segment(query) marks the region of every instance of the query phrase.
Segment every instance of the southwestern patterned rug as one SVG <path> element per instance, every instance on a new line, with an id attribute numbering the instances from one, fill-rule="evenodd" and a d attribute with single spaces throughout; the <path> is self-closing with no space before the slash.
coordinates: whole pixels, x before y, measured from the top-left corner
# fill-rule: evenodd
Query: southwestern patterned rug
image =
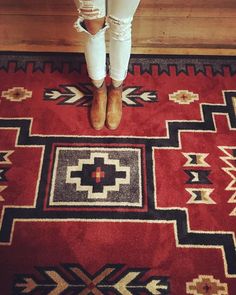
<path id="1" fill-rule="evenodd" d="M 186 57 L 132 56 L 123 95 L 124 114 L 120 128 L 114 132 L 105 128 L 99 132 L 91 129 L 88 118 L 88 107 L 91 101 L 91 88 L 82 54 L 28 54 L 0 53 L 0 252 L 1 294 L 154 294 L 235 295 L 236 289 L 236 111 L 236 57 Z"/>

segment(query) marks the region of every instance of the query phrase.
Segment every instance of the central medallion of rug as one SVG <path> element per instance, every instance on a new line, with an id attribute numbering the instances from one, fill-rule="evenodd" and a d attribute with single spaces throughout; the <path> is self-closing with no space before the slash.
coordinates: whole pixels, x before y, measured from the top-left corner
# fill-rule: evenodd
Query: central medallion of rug
<path id="1" fill-rule="evenodd" d="M 141 153 L 140 149 L 130 148 L 103 148 L 67 147 L 57 147 L 55 151 L 54 164 L 52 168 L 52 174 L 51 187 L 49 201 L 49 206 L 116 206 L 142 207 L 143 200 L 141 172 Z"/>

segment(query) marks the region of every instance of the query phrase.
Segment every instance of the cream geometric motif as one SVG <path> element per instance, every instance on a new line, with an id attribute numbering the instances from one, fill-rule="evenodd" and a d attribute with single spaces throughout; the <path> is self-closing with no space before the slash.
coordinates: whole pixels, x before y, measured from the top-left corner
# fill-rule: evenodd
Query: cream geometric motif
<path id="1" fill-rule="evenodd" d="M 229 216 L 236 216 L 236 206 L 231 213 L 230 212 Z M 236 196 L 236 195 L 235 194 L 235 196 Z"/>
<path id="2" fill-rule="evenodd" d="M 216 280 L 212 275 L 200 275 L 195 279 L 191 282 L 187 282 L 186 285 L 186 292 L 187 294 L 198 295 L 208 295 L 206 294 L 213 295 L 229 295 L 228 291 L 228 287 L 226 283 L 221 283 L 220 280 Z"/>
<path id="3" fill-rule="evenodd" d="M 13 102 L 20 102 L 27 99 L 32 97 L 32 91 L 30 91 L 26 89 L 23 87 L 14 87 L 10 89 L 9 89 L 6 91 L 2 91 L 2 92 L 1 96 Z"/>
<path id="4" fill-rule="evenodd" d="M 0 150 L 0 155 L 2 154 L 4 155 L 0 158 L 0 164 L 11 164 L 13 163 L 9 160 L 9 156 L 15 151 L 9 150 L 8 151 L 4 150 L 5 151 Z M 2 159 L 4 160 L 1 161 L 1 159 Z"/>
<path id="5" fill-rule="evenodd" d="M 88 199 L 107 199 L 109 190 L 110 191 L 119 191 L 119 189 L 120 185 L 125 184 L 130 184 L 130 167 L 128 167 L 120 166 L 120 162 L 119 160 L 111 159 L 108 158 L 109 154 L 108 153 L 104 153 L 94 152 L 95 153 L 91 153 L 91 158 L 89 159 L 79 159 L 78 161 L 78 165 L 76 166 L 71 166 L 67 167 L 66 183 L 75 184 L 76 186 L 76 190 L 79 191 L 84 191 L 88 192 Z M 100 157 L 104 159 L 104 164 L 110 165 L 114 165 L 115 167 L 115 171 L 120 172 L 125 172 L 125 178 L 116 178 L 115 181 L 115 185 L 105 185 L 104 187 L 104 191 L 102 192 L 93 192 L 93 187 L 90 185 L 82 185 L 81 183 L 81 179 L 80 177 L 74 178 L 71 177 L 71 173 L 74 171 L 83 171 L 83 165 L 87 164 L 91 165 L 95 164 L 95 158 L 99 158 Z"/>
<path id="6" fill-rule="evenodd" d="M 191 197 L 187 203 L 188 204 L 216 204 L 216 203 L 210 196 L 214 189 L 206 188 L 186 188 L 185 190 L 190 193 Z"/>
<path id="7" fill-rule="evenodd" d="M 178 90 L 178 91 L 171 94 L 169 94 L 169 100 L 179 104 L 189 104 L 195 101 L 199 100 L 199 95 L 194 93 L 187 90 Z"/>
<path id="8" fill-rule="evenodd" d="M 193 153 L 195 152 L 185 153 L 183 152 L 182 154 L 186 157 L 187 161 L 183 166 L 194 167 L 207 167 L 211 166 L 205 161 L 206 157 L 210 154 L 206 153 Z"/>
<path id="9" fill-rule="evenodd" d="M 6 151 L 8 150 L 0 150 L 0 164 L 7 165 L 12 164 L 11 160 L 9 159 L 10 155 L 15 151 L 10 150 Z M 1 192 L 7 188 L 7 186 L 5 185 L 0 185 L 0 202 L 6 201 L 5 200 L 1 194 Z M 2 172 L 3 174 L 1 178 L 1 175 L 0 176 L 0 180 L 1 179 L 4 181 L 8 181 L 5 178 L 4 173 L 5 175 L 5 173 L 4 169 L 0 167 L 0 173 L 0 175 Z"/>
<path id="10" fill-rule="evenodd" d="M 235 114 L 236 116 L 236 97 L 232 97 L 233 106 Z"/>
<path id="11" fill-rule="evenodd" d="M 225 162 L 227 166 L 222 168 L 223 171 L 230 176 L 231 180 L 230 182 L 225 189 L 227 191 L 232 191 L 233 193 L 229 200 L 228 199 L 228 203 L 236 203 L 236 164 L 235 166 L 236 161 L 236 157 L 232 152 L 234 149 L 236 152 L 236 146 L 219 146 L 218 148 L 227 156 L 224 156 L 220 157 L 221 160 Z M 236 206 L 233 211 L 228 215 L 232 216 L 236 216 Z"/>
<path id="12" fill-rule="evenodd" d="M 0 186 L 0 193 L 8 187 L 6 186 Z M 2 201 L 6 201 L 5 200 L 0 194 L 0 202 Z"/>
<path id="13" fill-rule="evenodd" d="M 199 174 L 197 172 L 191 171 L 192 177 L 192 182 L 199 182 L 200 181 L 199 176 Z"/>

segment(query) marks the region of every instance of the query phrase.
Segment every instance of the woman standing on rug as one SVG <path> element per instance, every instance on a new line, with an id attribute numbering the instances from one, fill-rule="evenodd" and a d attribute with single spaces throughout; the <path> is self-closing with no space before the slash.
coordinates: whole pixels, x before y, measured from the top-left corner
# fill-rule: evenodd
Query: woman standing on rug
<path id="1" fill-rule="evenodd" d="M 90 112 L 90 117 L 91 123 L 94 129 L 99 130 L 104 127 L 105 121 L 108 128 L 113 130 L 118 127 L 122 116 L 122 83 L 126 77 L 131 50 L 131 32 L 132 20 L 140 0 L 75 0 L 79 13 L 79 17 L 75 24 L 75 26 L 78 32 L 85 32 L 89 35 L 85 45 L 85 57 L 89 76 L 91 79 L 94 87 L 92 104 Z M 105 33 L 108 27 L 110 30 L 110 70 L 109 72 L 112 82 L 107 91 L 105 83 L 106 71 L 106 54 Z"/>

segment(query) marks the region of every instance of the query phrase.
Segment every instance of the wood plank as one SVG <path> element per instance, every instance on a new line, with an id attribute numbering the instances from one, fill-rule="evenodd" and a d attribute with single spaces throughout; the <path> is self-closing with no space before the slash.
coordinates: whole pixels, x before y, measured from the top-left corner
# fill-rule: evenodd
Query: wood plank
<path id="1" fill-rule="evenodd" d="M 214 56 L 212 55 L 221 56 L 236 56 L 236 49 L 222 48 L 216 48 L 218 47 L 210 48 L 206 47 L 206 48 L 200 47 L 202 48 L 187 48 L 165 47 L 161 48 L 157 47 L 135 47 L 131 50 L 133 54 L 141 54 L 174 55 L 207 55 Z M 68 47 L 55 45 L 46 46 L 41 44 L 31 44 L 30 46 L 27 44 L 18 44 L 11 47 L 8 45 L 2 45 L 2 51 L 13 52 L 17 51 L 26 52 L 54 52 L 77 53 L 83 53 L 83 46 L 76 46 L 72 45 Z"/>
<path id="2" fill-rule="evenodd" d="M 236 0 L 187 0 L 142 0 L 134 19 L 133 34 L 133 53 L 186 54 L 225 54 L 236 55 Z M 82 52 L 85 40 L 85 35 L 77 33 L 73 28 L 73 23 L 77 17 L 76 7 L 73 0 L 49 0 L 45 1 L 37 0 L 31 1 L 25 0 L 21 0 L 19 5 L 19 0 L 0 0 L 0 50 L 51 51 L 77 52 Z"/>
<path id="3" fill-rule="evenodd" d="M 153 19 L 152 17 L 140 17 L 136 16 L 134 21 L 133 42 L 133 52 L 140 53 L 144 50 L 147 52 L 160 52 L 162 48 L 167 50 L 165 51 L 176 49 L 180 52 L 181 47 L 184 52 L 194 49 L 204 50 L 208 49 L 227 50 L 236 53 L 236 25 L 235 21 L 229 18 L 220 19 L 218 18 L 211 18 L 207 20 L 204 18 L 169 18 L 161 17 Z M 83 51 L 83 46 L 85 39 L 85 34 L 78 34 L 73 28 L 73 21 L 71 16 L 28 16 L 18 15 L 12 16 L 6 15 L 2 15 L 0 19 L 0 50 L 18 50 L 41 51 L 51 51 L 78 52 Z"/>
<path id="4" fill-rule="evenodd" d="M 172 46 L 195 47 L 210 47 L 216 45 L 216 47 L 225 47 L 236 48 L 236 23 L 233 19 L 227 18 L 211 18 L 206 20 L 205 18 L 176 18 L 178 17 L 167 18 L 161 17 L 155 20 L 150 17 L 148 18 L 143 18 L 139 21 L 136 17 L 134 24 L 134 45 L 142 46 L 153 47 L 157 46 L 161 47 L 170 45 Z"/>
<path id="5" fill-rule="evenodd" d="M 141 0 L 137 13 L 138 16 L 174 17 L 236 17 L 236 1 L 234 0 L 193 0 Z M 17 0 L 0 0 L 0 15 L 14 15 L 18 14 L 27 15 L 67 15 L 76 16 L 77 14 L 76 8 L 73 0 L 49 0 L 45 1 L 37 0 L 32 1 L 24 0 L 19 1 Z"/>

